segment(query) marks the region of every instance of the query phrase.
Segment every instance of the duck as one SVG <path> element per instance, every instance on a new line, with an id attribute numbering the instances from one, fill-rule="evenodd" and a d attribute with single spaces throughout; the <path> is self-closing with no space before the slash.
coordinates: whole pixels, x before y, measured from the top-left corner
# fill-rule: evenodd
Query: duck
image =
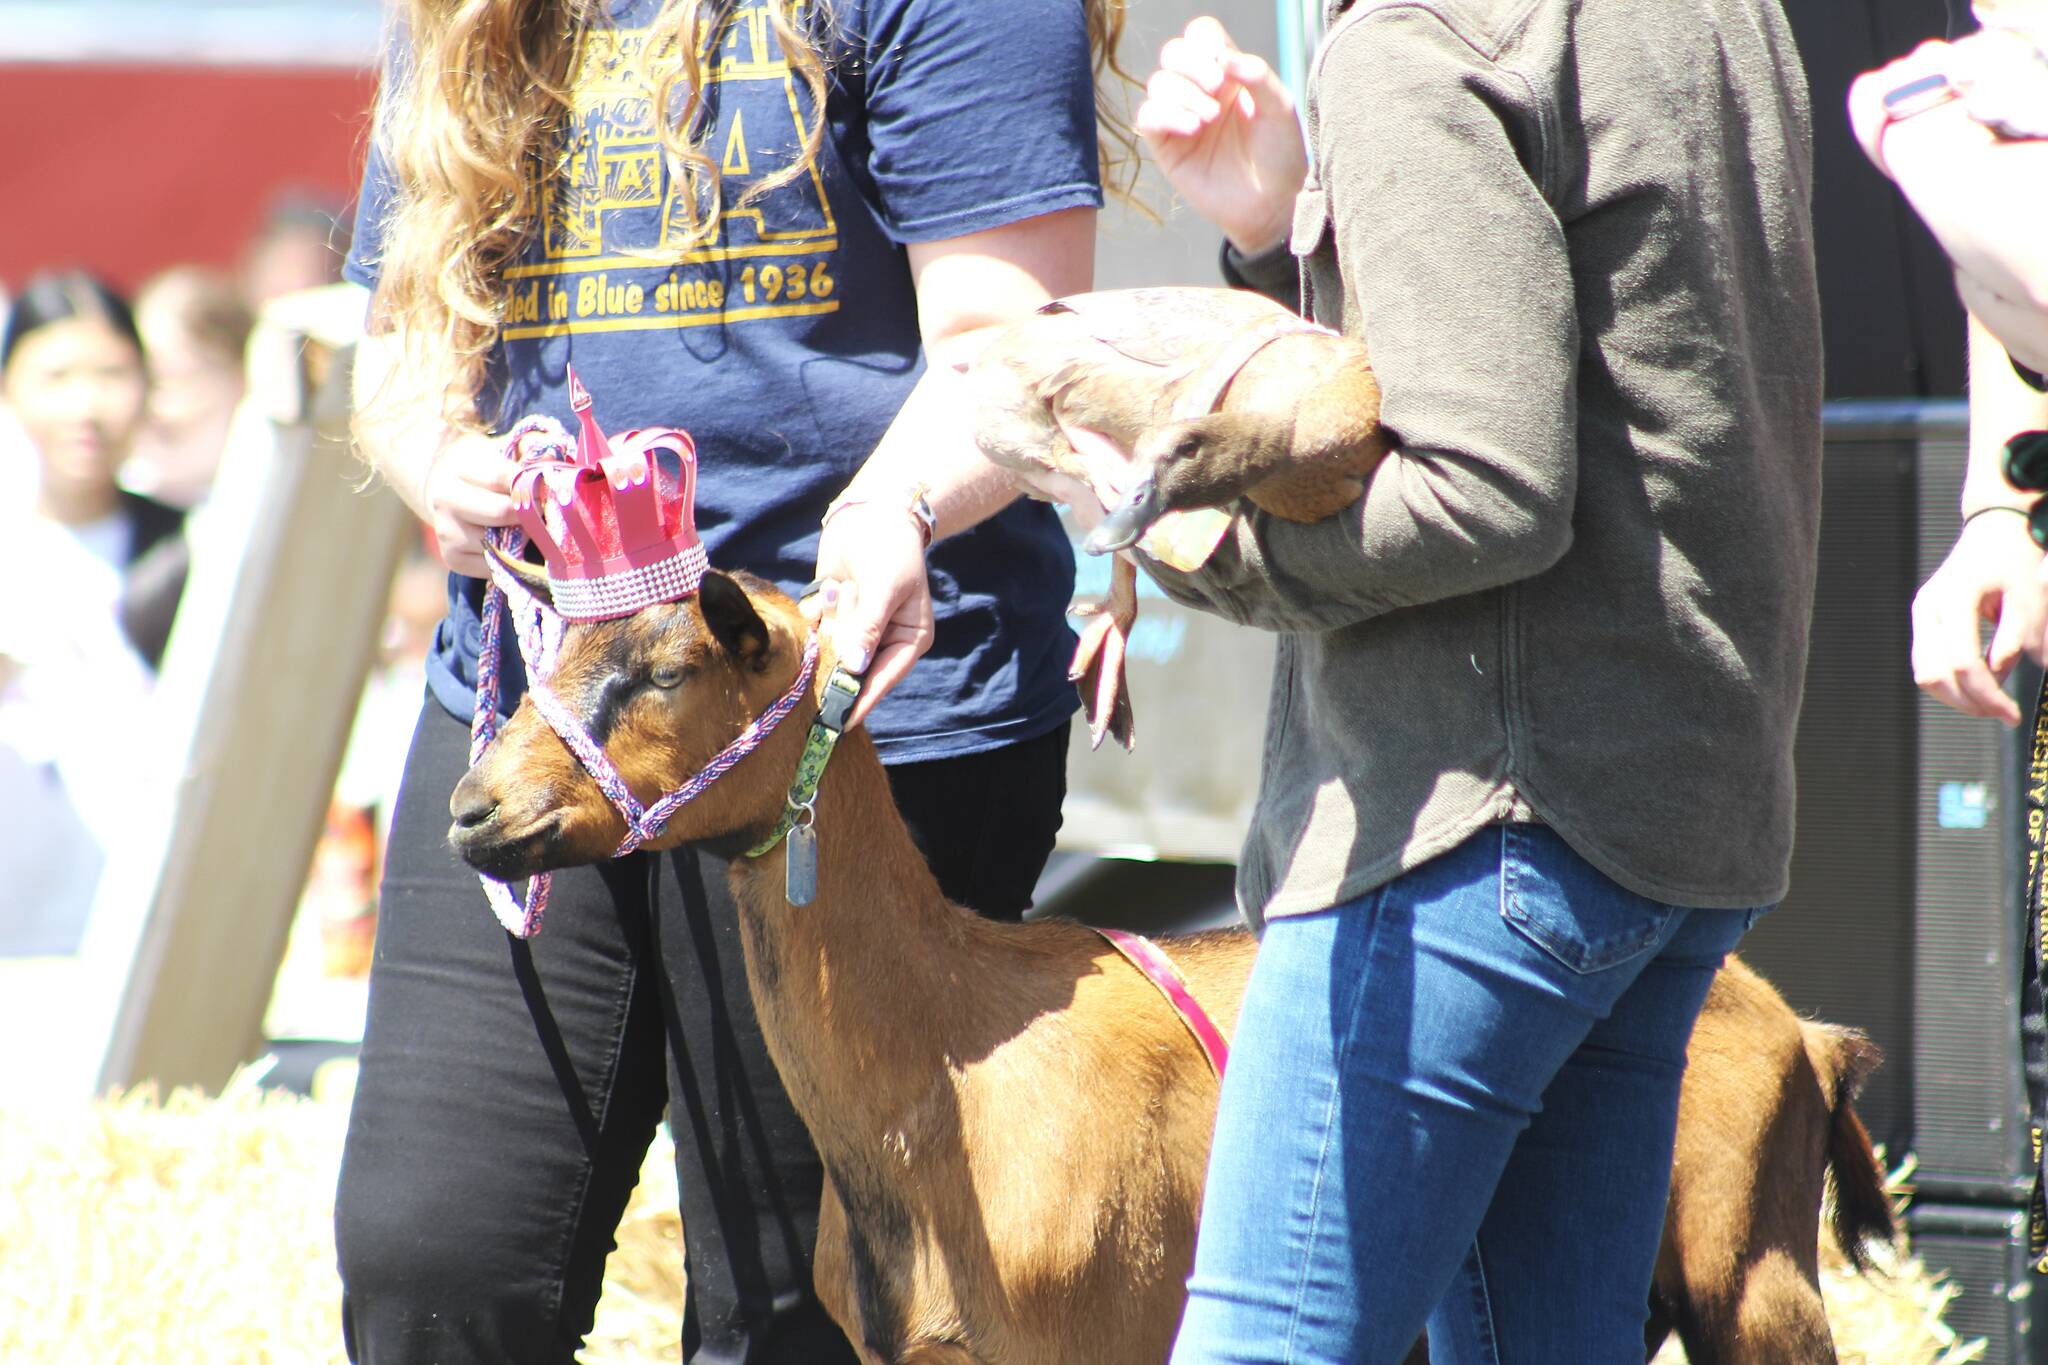
<path id="1" fill-rule="evenodd" d="M 1072 506 L 1084 522 L 1103 509 L 1082 544 L 1088 553 L 1115 555 L 1106 599 L 1076 609 L 1086 622 L 1069 674 L 1081 692 L 1093 748 L 1109 736 L 1129 751 L 1136 739 L 1124 669 L 1126 641 L 1136 617 L 1138 555 L 1189 573 L 1206 563 L 1245 502 L 1284 520 L 1307 523 L 1333 516 L 1355 503 L 1393 443 L 1380 421 L 1380 391 L 1364 344 L 1320 326 L 1255 292 L 1217 287 L 1156 287 L 1098 291 L 1056 299 L 998 334 L 964 367 L 974 407 L 975 442 L 985 457 L 1014 476 L 1028 495 Z M 1100 458 L 1102 441 L 1128 454 L 1128 461 Z"/>

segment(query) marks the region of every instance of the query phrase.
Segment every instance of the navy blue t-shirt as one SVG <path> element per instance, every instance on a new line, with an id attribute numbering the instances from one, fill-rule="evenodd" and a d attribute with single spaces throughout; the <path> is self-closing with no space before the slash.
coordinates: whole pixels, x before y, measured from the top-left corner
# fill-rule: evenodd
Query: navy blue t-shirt
<path id="1" fill-rule="evenodd" d="M 505 276 L 504 312 L 487 405 L 501 431 L 526 414 L 550 413 L 574 429 L 564 373 L 573 362 L 605 430 L 674 425 L 690 431 L 699 451 L 696 522 L 714 567 L 751 570 L 794 590 L 813 576 L 821 514 L 873 449 L 922 371 L 916 302 L 903 243 L 946 239 L 1101 200 L 1088 46 L 1081 0 L 844 0 L 835 6 L 827 134 L 815 168 L 746 207 L 735 207 L 749 184 L 795 161 L 812 102 L 780 50 L 762 4 L 742 2 L 708 81 L 711 130 L 703 145 L 722 165 L 724 210 L 712 241 L 682 254 L 668 243 L 674 195 L 654 123 L 644 52 L 654 0 L 616 5 L 612 25 L 587 32 L 576 66 L 563 170 L 546 189 L 537 239 Z M 1073 554 L 1049 506 L 1020 502 L 973 531 L 937 544 L 929 557 L 937 636 L 932 650 L 868 721 L 885 761 L 906 762 L 970 753 L 1047 733 L 1076 708 L 1066 671 L 1074 641 L 1064 619 L 1073 584 Z M 458 717 L 472 714 L 483 583 L 451 574 L 449 611 L 428 664 L 432 693 Z M 393 190 L 385 160 L 371 149 L 347 276 L 374 288 L 381 231 Z M 508 637 L 505 710 L 524 686 Z"/>

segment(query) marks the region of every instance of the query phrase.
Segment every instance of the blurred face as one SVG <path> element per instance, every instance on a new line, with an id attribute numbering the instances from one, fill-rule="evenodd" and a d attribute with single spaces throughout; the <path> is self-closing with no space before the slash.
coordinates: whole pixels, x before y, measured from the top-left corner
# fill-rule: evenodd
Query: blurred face
<path id="1" fill-rule="evenodd" d="M 240 359 L 204 342 L 172 321 L 146 314 L 138 320 L 149 352 L 151 387 L 148 404 L 150 420 L 163 431 L 178 437 L 196 428 L 222 426 L 242 397 L 244 382 Z"/>
<path id="2" fill-rule="evenodd" d="M 148 350 L 150 383 L 146 425 L 134 451 L 141 491 L 179 506 L 190 507 L 203 498 L 211 484 L 244 383 L 241 359 L 200 338 L 162 310 L 141 309 L 137 318 Z"/>
<path id="3" fill-rule="evenodd" d="M 110 325 L 97 317 L 80 316 L 48 324 L 20 340 L 0 380 L 0 390 L 40 455 L 44 505 L 59 513 L 102 514 L 112 503 L 115 472 L 133 444 L 143 418 L 147 384 L 141 356 L 133 344 Z"/>
<path id="4" fill-rule="evenodd" d="M 323 286 L 339 278 L 341 257 L 330 243 L 327 231 L 307 226 L 297 226 L 276 231 L 252 249 L 244 273 L 244 288 L 249 298 L 258 305 L 283 295 Z"/>

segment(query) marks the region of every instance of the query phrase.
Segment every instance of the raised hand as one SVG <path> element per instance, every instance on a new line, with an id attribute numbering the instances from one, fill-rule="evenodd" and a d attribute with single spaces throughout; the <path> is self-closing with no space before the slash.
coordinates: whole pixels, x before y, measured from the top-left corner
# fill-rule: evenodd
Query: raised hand
<path id="1" fill-rule="evenodd" d="M 1240 51 L 1220 22 L 1204 15 L 1191 21 L 1182 35 L 1166 42 L 1133 123 L 1174 189 L 1198 212 L 1221 229 L 1241 254 L 1256 254 L 1284 242 L 1290 224 L 1294 199 L 1307 176 L 1308 160 L 1292 97 L 1270 65 L 1260 57 Z"/>

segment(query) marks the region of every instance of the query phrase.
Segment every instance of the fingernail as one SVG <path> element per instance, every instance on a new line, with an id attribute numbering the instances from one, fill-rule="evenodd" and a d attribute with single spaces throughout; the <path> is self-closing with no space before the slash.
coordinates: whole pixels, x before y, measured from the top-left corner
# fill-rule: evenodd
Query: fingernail
<path id="1" fill-rule="evenodd" d="M 839 664 L 847 672 L 858 675 L 865 673 L 869 663 L 868 651 L 858 643 L 842 648 L 839 652 Z"/>
<path id="2" fill-rule="evenodd" d="M 827 606 L 836 606 L 839 594 L 839 590 L 836 582 L 827 581 L 821 589 L 820 594 Z"/>

